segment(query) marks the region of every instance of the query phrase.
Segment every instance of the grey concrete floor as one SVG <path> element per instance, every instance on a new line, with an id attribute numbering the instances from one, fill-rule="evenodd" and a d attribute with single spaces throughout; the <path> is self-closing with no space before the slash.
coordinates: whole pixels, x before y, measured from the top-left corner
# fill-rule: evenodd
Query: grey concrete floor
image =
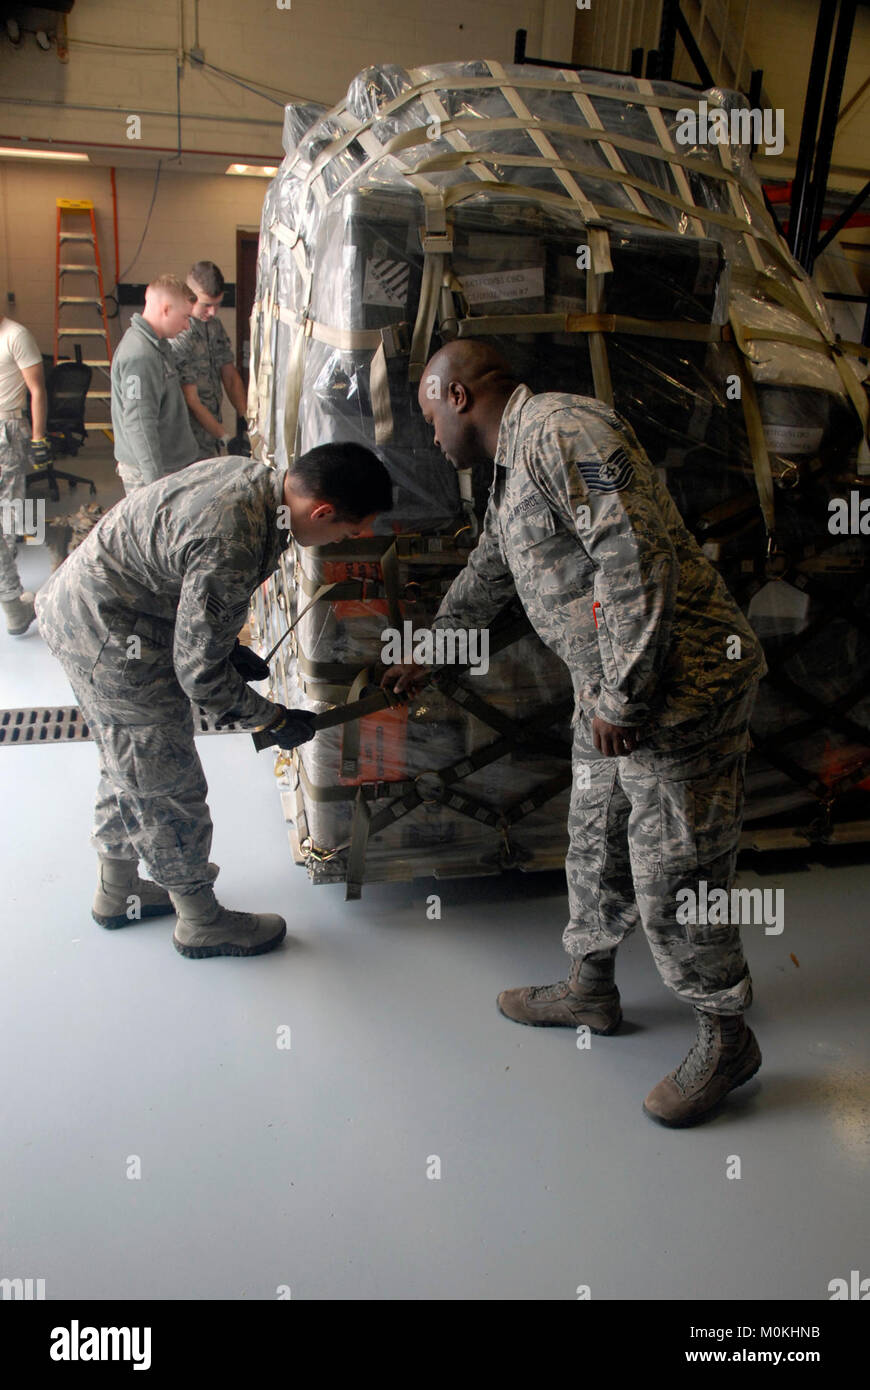
<path id="1" fill-rule="evenodd" d="M 869 1158 L 867 867 L 806 867 L 759 877 L 744 871 L 740 885 L 785 889 L 785 931 L 744 930 L 757 998 L 750 1017 L 765 1056 L 762 1071 L 701 1128 L 673 1132 L 654 1125 L 640 1111 L 645 1093 L 683 1056 L 692 1036 L 690 1013 L 660 984 L 643 937 L 632 938 L 619 953 L 619 981 L 626 1021 L 621 1033 L 580 1050 L 570 1029 L 523 1029 L 496 1012 L 500 988 L 559 978 L 565 901 L 560 874 L 370 887 L 349 905 L 340 886 L 313 887 L 291 860 L 269 759 L 243 735 L 203 738 L 198 744 L 209 782 L 221 896 L 228 906 L 279 911 L 289 919 L 284 947 L 255 960 L 185 960 L 171 947 L 172 917 L 107 933 L 90 919 L 95 860 L 88 839 L 97 762 L 91 744 L 0 749 L 0 875 L 5 888 L 0 946 L 0 1007 L 4 1040 L 0 1085 L 0 1277 L 45 1278 L 47 1299 L 274 1299 L 285 1285 L 296 1299 L 575 1299 L 581 1285 L 596 1299 L 828 1299 L 831 1279 L 869 1273 L 867 1198 Z M 33 631 L 21 640 L 0 635 L 0 708 L 73 700 L 63 675 Z M 112 486 L 104 447 L 86 449 L 71 466 Z M 26 583 L 38 584 L 48 573 L 46 552 L 29 546 L 19 558 Z M 441 920 L 427 919 L 426 897 L 441 896 Z M 290 1029 L 290 1049 L 277 1047 L 280 1029 Z"/>

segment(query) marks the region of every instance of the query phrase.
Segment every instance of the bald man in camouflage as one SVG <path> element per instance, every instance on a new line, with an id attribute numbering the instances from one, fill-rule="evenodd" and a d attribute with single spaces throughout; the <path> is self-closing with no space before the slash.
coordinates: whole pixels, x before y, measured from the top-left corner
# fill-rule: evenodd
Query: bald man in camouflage
<path id="1" fill-rule="evenodd" d="M 571 962 L 568 978 L 554 985 L 508 989 L 498 997 L 502 1013 L 521 1024 L 565 1026 L 612 1034 L 623 1017 L 613 972 L 618 944 L 641 922 L 662 980 L 696 1013 L 697 1037 L 685 1060 L 652 1090 L 643 1107 L 651 1117 L 672 1127 L 693 1124 L 760 1067 L 761 1051 L 743 1016 L 752 994 L 738 927 L 683 921 L 676 894 L 684 888 L 730 888 L 743 812 L 743 776 L 751 708 L 766 661 L 750 625 L 687 530 L 668 492 L 626 422 L 598 400 L 565 394 L 534 394 L 514 378 L 507 360 L 480 341 L 456 340 L 435 354 L 424 370 L 418 402 L 440 448 L 458 469 L 495 463 L 488 507 L 479 543 L 441 603 L 433 628 L 483 629 L 516 593 L 538 635 L 569 667 L 576 694 L 567 875 L 570 915 L 562 940 Z M 396 665 L 385 674 L 383 683 L 413 696 L 427 680 L 428 668 Z"/>

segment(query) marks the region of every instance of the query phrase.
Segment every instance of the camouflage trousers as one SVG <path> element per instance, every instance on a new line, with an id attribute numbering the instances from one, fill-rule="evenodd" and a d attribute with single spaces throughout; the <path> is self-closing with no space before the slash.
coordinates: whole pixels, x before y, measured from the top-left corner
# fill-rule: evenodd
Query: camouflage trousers
<path id="1" fill-rule="evenodd" d="M 11 507 L 4 505 L 24 501 L 26 488 L 25 481 L 28 465 L 28 445 L 30 438 L 30 428 L 24 420 L 0 419 L 0 602 L 18 599 L 23 590 L 15 558 L 15 528 Z"/>
<path id="2" fill-rule="evenodd" d="M 167 889 L 189 894 L 212 883 L 217 873 L 209 864 L 213 827 L 206 800 L 207 784 L 195 746 L 192 707 L 170 669 L 148 669 L 148 683 L 131 688 L 129 672 L 133 667 L 136 679 L 146 663 L 107 664 L 101 657 L 95 679 L 66 660 L 48 638 L 50 647 L 64 666 L 97 749 L 100 774 L 91 842 L 100 855 L 124 859 L 141 858 L 153 880 Z"/>
<path id="3" fill-rule="evenodd" d="M 628 757 L 604 757 L 593 747 L 590 721 L 583 714 L 575 728 L 567 874 L 570 916 L 562 941 L 572 958 L 615 949 L 640 921 L 661 978 L 683 1001 L 716 1014 L 739 1014 L 751 1001 L 751 982 L 737 926 L 678 921 L 678 891 L 689 888 L 699 895 L 699 882 L 729 891 L 734 873 L 743 812 L 745 759 L 748 745 L 748 723 L 758 686 L 755 682 L 744 695 L 717 708 L 709 718 L 663 729 L 645 738 L 639 748 Z"/>
<path id="4" fill-rule="evenodd" d="M 190 411 L 189 420 L 192 432 L 199 447 L 199 453 L 196 461 L 201 461 L 218 456 L 219 441 L 206 430 Z M 221 401 L 213 405 L 213 397 L 209 397 L 204 391 L 200 384 L 197 389 L 201 401 L 217 420 L 221 420 Z"/>

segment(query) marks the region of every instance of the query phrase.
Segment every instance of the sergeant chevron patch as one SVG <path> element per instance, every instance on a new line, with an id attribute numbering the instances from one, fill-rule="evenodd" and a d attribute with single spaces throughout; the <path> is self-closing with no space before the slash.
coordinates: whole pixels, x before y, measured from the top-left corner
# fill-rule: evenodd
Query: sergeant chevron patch
<path id="1" fill-rule="evenodd" d="M 213 592 L 207 592 L 205 599 L 204 607 L 209 616 L 221 623 L 241 622 L 249 607 L 248 603 L 230 606 L 225 603 Z"/>
<path id="2" fill-rule="evenodd" d="M 584 482 L 590 491 L 615 492 L 623 490 L 631 480 L 633 473 L 633 463 L 624 448 L 618 448 L 604 461 L 577 462 Z"/>

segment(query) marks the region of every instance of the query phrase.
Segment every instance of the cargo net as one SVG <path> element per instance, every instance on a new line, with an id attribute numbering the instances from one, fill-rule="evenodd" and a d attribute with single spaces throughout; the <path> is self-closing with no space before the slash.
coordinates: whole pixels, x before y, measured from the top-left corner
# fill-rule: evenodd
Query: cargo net
<path id="1" fill-rule="evenodd" d="M 513 67 L 483 60 L 407 70 L 390 65 L 361 72 L 336 108 L 290 104 L 284 114 L 284 163 L 265 195 L 252 322 L 249 416 L 256 453 L 280 468 L 317 443 L 352 440 L 377 449 L 394 481 L 394 506 L 368 542 L 291 554 L 256 602 L 263 651 L 298 621 L 275 661 L 275 692 L 282 701 L 320 710 L 357 694 L 379 660 L 383 628 L 426 625 L 476 538 L 490 479 L 476 474 L 461 493 L 457 473 L 434 447 L 415 400 L 425 362 L 442 341 L 478 335 L 502 350 L 533 391 L 566 391 L 606 400 L 630 422 L 689 525 L 764 639 L 770 671 L 756 709 L 746 820 L 750 839 L 762 844 L 762 830 L 825 839 L 865 815 L 870 772 L 870 601 L 864 536 L 830 529 L 832 498 L 848 499 L 855 517 L 868 488 L 866 350 L 836 338 L 817 288 L 790 256 L 767 211 L 761 187 L 742 144 L 680 144 L 682 113 L 704 100 L 733 117 L 747 104 L 740 94 L 605 74 Z M 346 879 L 354 895 L 364 878 L 550 866 L 565 852 L 572 694 L 567 670 L 512 613 L 505 613 L 499 653 L 485 678 L 451 670 L 414 705 L 329 730 L 277 764 L 299 853 L 316 879 Z"/>

